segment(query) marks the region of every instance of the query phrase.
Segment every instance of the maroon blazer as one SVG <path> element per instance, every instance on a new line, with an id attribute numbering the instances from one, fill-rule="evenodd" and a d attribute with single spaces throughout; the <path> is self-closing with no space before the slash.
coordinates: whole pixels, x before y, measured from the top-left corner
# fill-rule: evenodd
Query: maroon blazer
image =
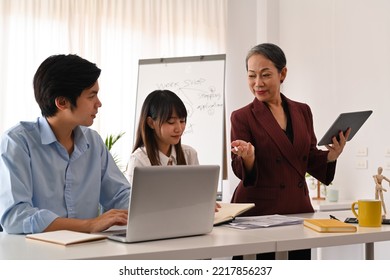
<path id="1" fill-rule="evenodd" d="M 327 163 L 327 157 L 328 151 L 317 150 L 317 140 L 314 132 L 312 115 L 309 105 L 293 101 L 282 95 L 283 101 L 287 103 L 291 119 L 293 134 L 293 144 L 288 138 L 277 122 L 268 108 L 264 103 L 255 98 L 253 102 L 246 106 L 233 112 L 231 116 L 231 140 L 243 140 L 254 144 L 256 158 L 253 170 L 250 174 L 246 174 L 241 157 L 232 153 L 232 169 L 236 176 L 241 180 L 234 193 L 231 201 L 237 203 L 242 202 L 254 202 L 256 206 L 245 214 L 250 215 L 289 214 L 313 212 L 305 177 L 306 172 L 327 185 L 331 183 L 334 177 L 336 162 Z"/>

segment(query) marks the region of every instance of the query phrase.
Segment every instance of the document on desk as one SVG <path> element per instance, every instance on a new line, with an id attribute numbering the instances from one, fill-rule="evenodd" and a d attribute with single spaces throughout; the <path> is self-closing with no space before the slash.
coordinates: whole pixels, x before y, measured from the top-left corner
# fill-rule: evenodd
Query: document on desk
<path id="1" fill-rule="evenodd" d="M 299 217 L 287 216 L 275 214 L 275 215 L 254 216 L 248 217 L 237 217 L 235 220 L 228 224 L 225 225 L 232 228 L 241 229 L 248 229 L 265 228 L 279 226 L 291 225 L 298 224 L 302 224 L 304 219 Z"/>

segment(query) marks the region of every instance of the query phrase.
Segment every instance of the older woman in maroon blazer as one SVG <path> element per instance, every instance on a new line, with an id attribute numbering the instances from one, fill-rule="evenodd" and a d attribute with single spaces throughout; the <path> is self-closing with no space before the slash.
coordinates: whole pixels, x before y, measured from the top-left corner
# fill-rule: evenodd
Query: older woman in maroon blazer
<path id="1" fill-rule="evenodd" d="M 317 150 L 317 141 L 314 133 L 312 113 L 309 106 L 289 99 L 280 92 L 280 86 L 286 78 L 287 71 L 285 55 L 279 47 L 273 44 L 259 44 L 250 50 L 246 59 L 247 74 L 249 88 L 255 97 L 253 102 L 244 107 L 233 112 L 231 116 L 232 166 L 234 173 L 241 180 L 232 197 L 232 202 L 254 202 L 256 206 L 245 214 L 249 215 L 290 214 L 308 212 L 313 212 L 305 179 L 306 171 L 325 184 L 330 184 L 334 177 L 337 157 L 341 154 L 349 135 L 349 129 L 345 136 L 340 131 L 339 142 L 334 136 L 332 144 L 327 146 L 327 151 Z"/>

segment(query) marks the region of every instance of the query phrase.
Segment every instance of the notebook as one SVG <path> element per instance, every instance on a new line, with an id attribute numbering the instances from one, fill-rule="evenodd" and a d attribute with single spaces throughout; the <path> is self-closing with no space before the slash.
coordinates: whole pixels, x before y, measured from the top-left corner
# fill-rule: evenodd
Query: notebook
<path id="1" fill-rule="evenodd" d="M 340 114 L 322 138 L 318 143 L 319 146 L 330 144 L 332 144 L 332 139 L 335 135 L 339 141 L 338 135 L 340 131 L 346 132 L 348 128 L 351 128 L 351 132 L 347 141 L 351 140 L 372 113 L 371 109 L 366 111 L 350 112 Z"/>
<path id="2" fill-rule="evenodd" d="M 60 230 L 56 231 L 46 232 L 31 234 L 27 234 L 25 238 L 36 240 L 62 245 L 69 245 L 99 240 L 107 238 L 106 236 L 98 234 L 91 234 L 66 230 Z"/>
<path id="3" fill-rule="evenodd" d="M 164 166 L 136 167 L 134 170 L 133 182 L 129 206 L 128 221 L 125 233 L 109 235 L 108 238 L 113 240 L 128 243 L 180 237 L 206 234 L 212 231 L 214 220 L 215 207 L 220 167 L 217 165 L 201 165 L 195 166 L 186 165 L 184 166 Z"/>
<path id="4" fill-rule="evenodd" d="M 304 222 L 304 226 L 305 226 L 314 230 L 318 232 L 325 233 L 331 233 L 352 232 L 356 232 L 357 228 L 354 226 L 335 219 L 305 219 Z"/>
<path id="5" fill-rule="evenodd" d="M 217 213 L 215 213 L 214 224 L 214 226 L 219 225 L 233 221 L 236 217 L 251 209 L 251 208 L 255 207 L 255 203 L 219 203 L 221 207 L 222 208 L 219 208 Z"/>

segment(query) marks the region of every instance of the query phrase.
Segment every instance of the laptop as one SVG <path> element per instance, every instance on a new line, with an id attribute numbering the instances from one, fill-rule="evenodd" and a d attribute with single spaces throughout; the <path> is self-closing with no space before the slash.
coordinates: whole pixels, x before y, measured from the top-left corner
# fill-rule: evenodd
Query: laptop
<path id="1" fill-rule="evenodd" d="M 108 238 L 117 241 L 129 243 L 198 235 L 206 234 L 212 231 L 214 219 L 216 198 L 219 181 L 219 175 L 220 167 L 217 165 L 183 165 L 179 166 L 160 166 L 138 167 L 134 168 L 133 184 L 130 199 L 128 215 L 128 221 L 125 233 L 109 235 Z"/>

